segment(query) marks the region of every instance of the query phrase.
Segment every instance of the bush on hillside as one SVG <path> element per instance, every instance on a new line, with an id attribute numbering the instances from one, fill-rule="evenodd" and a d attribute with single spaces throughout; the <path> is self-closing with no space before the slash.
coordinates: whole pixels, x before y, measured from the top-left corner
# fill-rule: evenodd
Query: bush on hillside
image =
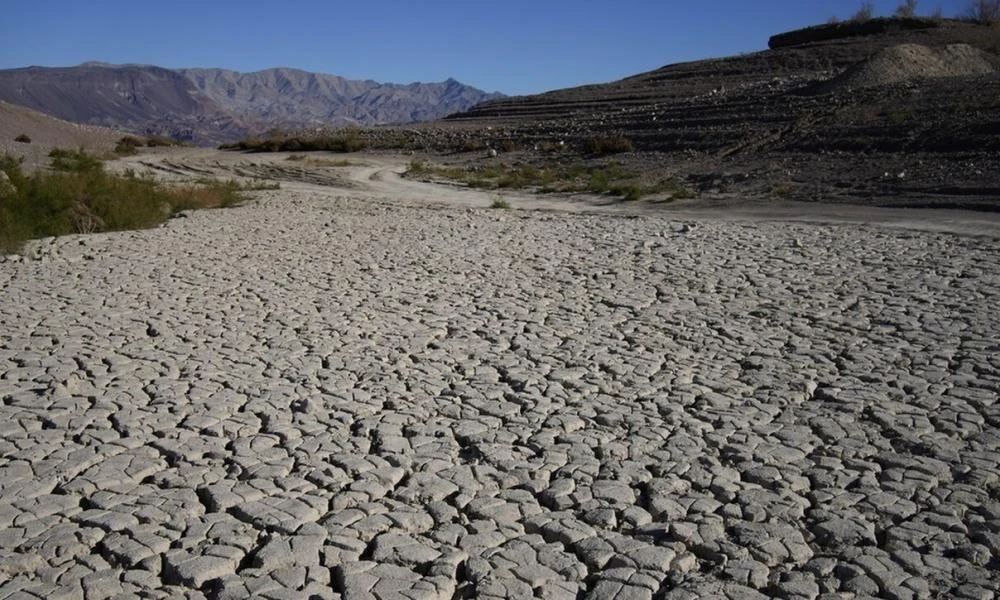
<path id="1" fill-rule="evenodd" d="M 875 14 L 874 4 L 871 2 L 863 2 L 861 6 L 855 14 L 851 18 L 852 21 L 859 22 L 863 22 L 871 20 Z"/>
<path id="2" fill-rule="evenodd" d="M 906 0 L 897 7 L 894 12 L 894 16 L 900 18 L 914 18 L 916 15 L 917 0 Z"/>

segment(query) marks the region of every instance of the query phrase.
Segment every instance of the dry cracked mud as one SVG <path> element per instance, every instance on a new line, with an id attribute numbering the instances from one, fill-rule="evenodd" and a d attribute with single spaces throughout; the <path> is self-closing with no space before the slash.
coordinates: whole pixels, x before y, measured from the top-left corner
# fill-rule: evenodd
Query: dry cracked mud
<path id="1" fill-rule="evenodd" d="M 684 218 L 675 215 L 499 210 L 413 203 L 414 185 L 378 177 L 347 191 L 294 182 L 241 208 L 193 213 L 156 230 L 45 240 L 33 245 L 27 258 L 0 263 L 0 598 L 601 598 L 994 598 L 1000 562 L 1000 237 L 864 225 Z"/>

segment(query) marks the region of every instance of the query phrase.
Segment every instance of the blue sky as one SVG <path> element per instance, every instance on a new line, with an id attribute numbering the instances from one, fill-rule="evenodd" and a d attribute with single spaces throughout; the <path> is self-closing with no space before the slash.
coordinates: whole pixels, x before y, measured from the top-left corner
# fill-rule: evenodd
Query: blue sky
<path id="1" fill-rule="evenodd" d="M 356 0 L 344 1 L 245 0 L 144 2 L 113 0 L 6 0 L 0 27 L 0 69 L 32 65 L 69 66 L 90 60 L 178 67 L 219 67 L 248 72 L 282 65 L 352 78 L 398 83 L 441 81 L 450 77 L 489 91 L 519 94 L 614 80 L 676 62 L 762 50 L 773 33 L 827 21 L 833 15 L 846 19 L 858 9 L 861 0 L 591 0 Z M 918 13 L 941 8 L 946 16 L 962 12 L 969 0 L 919 0 Z M 901 0 L 875 0 L 876 12 L 888 15 Z"/>

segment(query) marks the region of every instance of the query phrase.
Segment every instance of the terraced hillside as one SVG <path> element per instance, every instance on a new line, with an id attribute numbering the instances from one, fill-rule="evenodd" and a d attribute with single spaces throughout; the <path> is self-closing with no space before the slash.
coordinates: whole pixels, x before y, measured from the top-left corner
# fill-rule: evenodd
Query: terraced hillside
<path id="1" fill-rule="evenodd" d="M 672 65 L 619 81 L 485 103 L 448 119 L 447 126 L 473 130 L 492 127 L 491 137 L 511 139 L 524 148 L 554 140 L 576 145 L 595 136 L 627 136 L 638 152 L 659 153 L 646 166 L 669 166 L 707 190 L 776 192 L 805 199 L 874 199 L 879 202 L 989 207 L 1000 190 L 1000 177 L 992 165 L 1000 148 L 1000 79 L 997 74 L 1000 27 L 957 21 L 879 19 L 867 24 L 827 25 L 772 37 L 769 50 L 747 55 Z M 893 51 L 903 45 L 921 48 L 920 56 L 960 55 L 965 57 L 939 78 L 912 54 Z M 869 75 L 863 86 L 846 79 L 853 70 L 868 66 Z"/>

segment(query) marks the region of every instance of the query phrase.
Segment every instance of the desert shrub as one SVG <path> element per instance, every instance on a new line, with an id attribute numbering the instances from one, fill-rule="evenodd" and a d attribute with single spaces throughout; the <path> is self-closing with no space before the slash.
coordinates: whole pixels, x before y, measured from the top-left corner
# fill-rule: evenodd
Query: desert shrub
<path id="1" fill-rule="evenodd" d="M 868 21 L 874 18 L 875 12 L 874 3 L 867 1 L 862 3 L 858 10 L 854 14 L 851 18 L 852 21 L 859 22 L 863 22 Z"/>
<path id="2" fill-rule="evenodd" d="M 304 154 L 291 154 L 285 159 L 294 162 L 301 162 L 310 166 L 323 167 L 339 167 L 356 166 L 362 163 L 353 162 L 347 159 L 342 159 L 338 160 L 319 157 L 311 157 Z"/>
<path id="3" fill-rule="evenodd" d="M 39 171 L 29 176 L 21 171 L 20 162 L 9 157 L 0 158 L 0 167 L 11 181 L 0 202 L 0 251 L 15 253 L 26 240 L 42 237 L 79 233 L 147 228 L 157 225 L 181 210 L 232 206 L 243 201 L 240 184 L 233 182 L 210 182 L 179 187 L 166 186 L 150 178 L 138 177 L 131 171 L 121 175 L 106 173 L 101 161 L 81 150 L 73 151 L 59 151 L 51 154 L 54 172 Z"/>
<path id="4" fill-rule="evenodd" d="M 249 189 L 272 189 L 270 188 L 257 188 L 249 187 L 234 180 L 203 180 L 194 185 L 179 187 L 166 188 L 166 193 L 169 199 L 170 215 L 186 210 L 216 208 L 226 208 L 235 206 L 246 199 L 240 192 Z"/>
<path id="5" fill-rule="evenodd" d="M 485 150 L 487 146 L 486 142 L 482 139 L 470 138 L 462 141 L 457 149 L 462 152 L 473 152 Z"/>
<path id="6" fill-rule="evenodd" d="M 668 193 L 672 200 L 690 199 L 696 197 L 695 192 L 681 183 L 681 182 L 674 179 L 663 180 L 656 188 L 656 191 Z"/>
<path id="7" fill-rule="evenodd" d="M 513 152 L 517 149 L 517 145 L 515 141 L 511 139 L 505 139 L 498 142 L 497 149 L 502 152 L 508 153 Z"/>
<path id="8" fill-rule="evenodd" d="M 407 173 L 419 176 L 428 174 L 430 170 L 430 165 L 426 161 L 419 159 L 415 159 L 410 162 Z"/>
<path id="9" fill-rule="evenodd" d="M 434 177 L 452 180 L 479 189 L 533 189 L 541 193 L 568 193 L 585 192 L 618 196 L 625 200 L 637 200 L 648 194 L 668 191 L 678 198 L 691 193 L 680 186 L 664 187 L 663 183 L 655 185 L 639 184 L 637 174 L 626 170 L 618 162 L 611 162 L 601 165 L 588 165 L 580 163 L 542 167 L 527 165 L 516 167 L 493 163 L 470 169 L 435 165 L 422 160 L 415 160 L 410 163 L 407 175 L 418 177 Z"/>
<path id="10" fill-rule="evenodd" d="M 49 156 L 51 159 L 51 167 L 57 171 L 80 173 L 99 171 L 103 169 L 102 162 L 96 157 L 89 154 L 81 148 L 74 150 L 55 148 L 50 151 Z"/>
<path id="11" fill-rule="evenodd" d="M 634 146 L 631 140 L 622 136 L 614 136 L 612 137 L 594 137 L 590 138 L 584 142 L 584 149 L 587 153 L 601 156 L 634 151 Z"/>
<path id="12" fill-rule="evenodd" d="M 15 137 L 14 141 L 22 143 L 31 143 L 31 138 L 27 135 L 22 133 Z"/>
<path id="13" fill-rule="evenodd" d="M 115 154 L 122 156 L 133 155 L 138 152 L 138 148 L 143 145 L 143 140 L 140 139 L 134 136 L 123 136 L 117 143 L 114 150 Z"/>
<path id="14" fill-rule="evenodd" d="M 363 150 L 367 145 L 359 130 L 350 127 L 335 134 L 290 134 L 282 132 L 275 132 L 266 137 L 249 137 L 237 142 L 221 145 L 218 149 L 227 150 L 239 150 L 253 152 L 289 152 L 322 151 L 349 153 Z"/>
<path id="15" fill-rule="evenodd" d="M 640 186 L 633 184 L 627 184 L 629 185 L 614 186 L 611 190 L 612 194 L 620 196 L 624 201 L 637 201 L 641 199 L 643 195 L 643 190 Z"/>
<path id="16" fill-rule="evenodd" d="M 966 18 L 983 23 L 990 23 L 1000 21 L 1000 0 L 972 0 L 969 5 L 966 11 Z"/>
<path id="17" fill-rule="evenodd" d="M 507 200 L 502 197 L 498 197 L 491 203 L 490 207 L 494 209 L 510 209 L 510 204 Z"/>
<path id="18" fill-rule="evenodd" d="M 164 136 L 152 136 L 146 139 L 146 147 L 166 147 L 182 145 L 180 141 Z"/>
<path id="19" fill-rule="evenodd" d="M 906 0 L 899 5 L 898 5 L 894 12 L 894 16 L 900 18 L 914 18 L 916 15 L 917 0 Z"/>

